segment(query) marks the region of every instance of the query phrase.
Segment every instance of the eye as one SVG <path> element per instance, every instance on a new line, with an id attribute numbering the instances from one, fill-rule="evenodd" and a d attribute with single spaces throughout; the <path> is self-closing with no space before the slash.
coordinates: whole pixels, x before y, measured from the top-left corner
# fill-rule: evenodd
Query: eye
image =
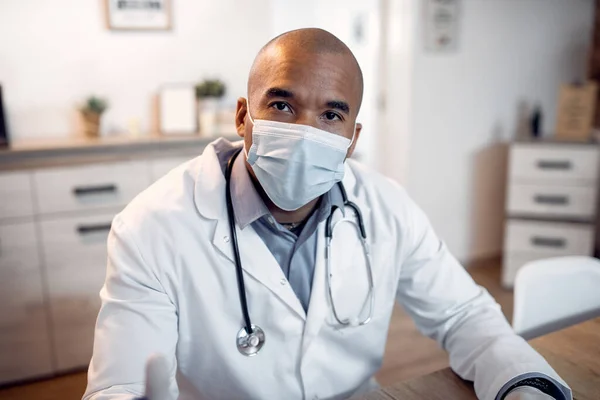
<path id="1" fill-rule="evenodd" d="M 341 119 L 340 115 L 334 112 L 330 111 L 328 111 L 323 114 L 326 120 L 330 121 L 341 120 Z"/>
<path id="2" fill-rule="evenodd" d="M 271 107 L 274 107 L 276 110 L 286 112 L 291 112 L 291 110 L 288 104 L 284 102 L 278 101 L 271 104 Z"/>

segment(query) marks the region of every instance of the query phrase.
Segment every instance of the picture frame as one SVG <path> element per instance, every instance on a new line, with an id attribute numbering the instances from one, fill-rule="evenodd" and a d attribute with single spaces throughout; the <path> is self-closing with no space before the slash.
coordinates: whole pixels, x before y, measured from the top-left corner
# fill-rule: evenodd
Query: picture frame
<path id="1" fill-rule="evenodd" d="M 161 87 L 159 93 L 159 132 L 163 135 L 167 136 L 174 135 L 194 135 L 198 133 L 197 124 L 197 111 L 195 91 L 195 86 L 192 84 L 166 84 Z"/>
<path id="2" fill-rule="evenodd" d="M 111 30 L 138 31 L 152 31 L 171 30 L 172 26 L 172 0 L 104 0 L 105 3 L 107 28 Z"/>

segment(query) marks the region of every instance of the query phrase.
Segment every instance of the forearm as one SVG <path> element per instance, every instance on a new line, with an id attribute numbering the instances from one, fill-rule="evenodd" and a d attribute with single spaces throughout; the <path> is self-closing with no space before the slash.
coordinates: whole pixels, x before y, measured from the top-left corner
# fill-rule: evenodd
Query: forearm
<path id="1" fill-rule="evenodd" d="M 563 396 L 558 398 L 571 398 L 570 391 L 567 386 L 539 353 L 534 350 L 524 339 L 515 334 L 501 312 L 499 307 L 487 292 L 482 290 L 480 294 L 470 302 L 469 312 L 464 311 L 462 316 L 458 317 L 453 328 L 449 330 L 443 342 L 443 346 L 450 353 L 450 363 L 453 370 L 464 379 L 473 381 L 478 397 L 484 399 L 496 399 L 508 392 L 510 387 L 526 377 L 547 377 L 551 384 L 555 385 Z"/>

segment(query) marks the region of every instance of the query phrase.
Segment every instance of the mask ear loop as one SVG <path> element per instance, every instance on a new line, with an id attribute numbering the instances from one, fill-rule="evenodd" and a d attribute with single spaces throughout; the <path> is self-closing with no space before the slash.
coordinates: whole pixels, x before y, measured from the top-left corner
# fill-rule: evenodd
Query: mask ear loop
<path id="1" fill-rule="evenodd" d="M 357 122 L 355 121 L 354 129 L 353 131 L 353 135 L 349 145 L 348 146 L 346 150 L 349 150 L 352 145 L 353 144 L 356 137 L 356 132 Z"/>
<path id="2" fill-rule="evenodd" d="M 249 95 L 247 99 L 246 100 L 248 119 L 252 122 L 253 128 L 254 128 L 255 123 L 252 117 L 251 117 L 249 105 Z M 244 143 L 243 148 L 243 152 L 246 158 L 247 161 L 248 157 L 248 152 Z"/>
<path id="3" fill-rule="evenodd" d="M 247 100 L 246 98 L 247 112 L 248 116 L 253 125 L 255 124 L 255 123 L 252 117 L 251 116 L 249 105 L 249 96 Z"/>

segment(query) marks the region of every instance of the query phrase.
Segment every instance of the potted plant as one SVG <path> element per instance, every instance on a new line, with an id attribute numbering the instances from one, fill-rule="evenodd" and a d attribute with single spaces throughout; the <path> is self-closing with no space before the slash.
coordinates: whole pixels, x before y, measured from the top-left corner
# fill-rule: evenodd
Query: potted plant
<path id="1" fill-rule="evenodd" d="M 90 96 L 80 109 L 84 125 L 84 132 L 86 137 L 98 137 L 100 129 L 100 122 L 102 114 L 106 111 L 108 105 L 107 101 L 95 96 Z"/>
<path id="2" fill-rule="evenodd" d="M 207 79 L 197 85 L 196 86 L 196 97 L 198 101 L 198 127 L 201 135 L 206 136 L 215 136 L 218 132 L 217 118 L 220 104 L 220 99 L 225 95 L 226 89 L 225 84 L 221 81 L 217 79 Z"/>

